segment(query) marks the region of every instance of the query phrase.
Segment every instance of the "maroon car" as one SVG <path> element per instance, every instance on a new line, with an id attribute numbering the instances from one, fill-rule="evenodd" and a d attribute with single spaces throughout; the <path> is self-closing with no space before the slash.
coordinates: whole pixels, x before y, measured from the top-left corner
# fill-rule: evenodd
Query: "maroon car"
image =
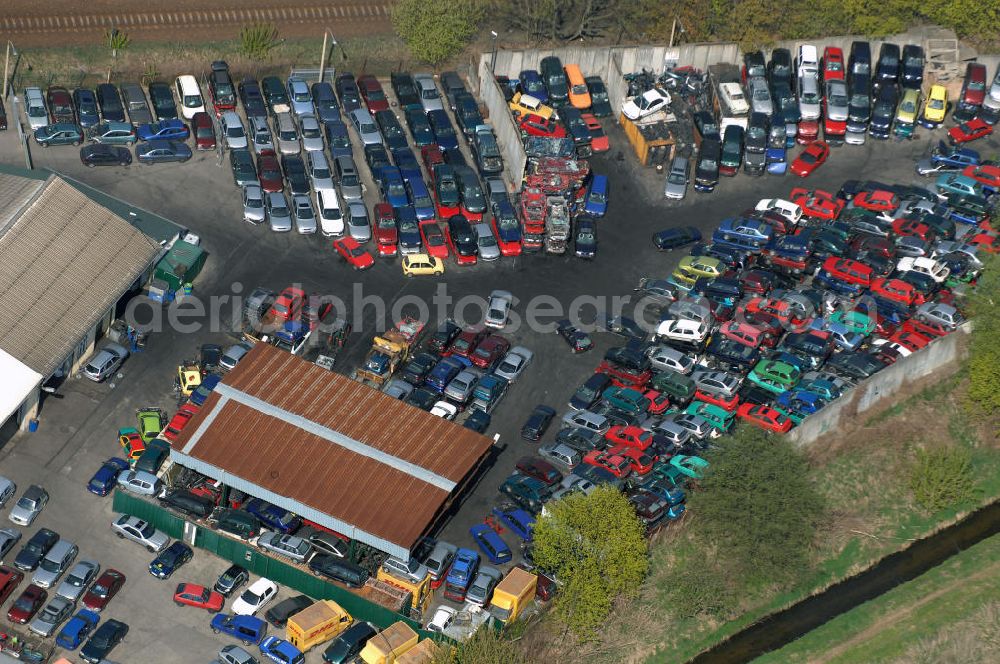
<path id="1" fill-rule="evenodd" d="M 195 139 L 196 149 L 201 150 L 212 150 L 216 148 L 216 134 L 211 116 L 206 112 L 197 112 L 192 119 L 192 132 Z"/>
<path id="2" fill-rule="evenodd" d="M 515 466 L 516 470 L 522 474 L 536 479 L 550 486 L 560 482 L 563 478 L 563 474 L 551 464 L 536 457 L 526 456 L 519 459 Z"/>
<path id="3" fill-rule="evenodd" d="M 66 88 L 58 86 L 53 86 L 48 88 L 47 95 L 47 101 L 52 123 L 68 123 L 73 124 L 76 122 L 76 118 L 71 95 Z"/>
<path id="4" fill-rule="evenodd" d="M 124 574 L 114 568 L 109 568 L 102 574 L 83 597 L 82 602 L 83 606 L 90 610 L 100 612 L 119 591 L 125 582 L 126 578 Z"/>
<path id="5" fill-rule="evenodd" d="M 0 605 L 6 600 L 24 577 L 23 573 L 9 567 L 0 565 Z"/>
<path id="6" fill-rule="evenodd" d="M 282 174 L 278 158 L 274 152 L 270 150 L 266 150 L 258 156 L 257 168 L 260 185 L 265 192 L 273 193 L 282 192 L 284 187 Z"/>
<path id="7" fill-rule="evenodd" d="M 480 368 L 489 370 L 497 364 L 510 348 L 510 342 L 504 338 L 498 335 L 490 335 L 480 342 L 475 350 L 470 357 L 472 364 Z"/>
<path id="8" fill-rule="evenodd" d="M 10 621 L 19 624 L 26 624 L 35 614 L 45 602 L 47 598 L 47 591 L 34 584 L 30 584 L 14 602 L 6 615 Z"/>
<path id="9" fill-rule="evenodd" d="M 368 74 L 358 77 L 357 82 L 362 96 L 370 113 L 373 115 L 378 111 L 389 110 L 389 102 L 381 85 L 374 75 Z"/>
<path id="10" fill-rule="evenodd" d="M 488 333 L 484 328 L 468 328 L 462 331 L 451 343 L 443 354 L 445 356 L 452 356 L 466 358 L 471 361 L 471 357 L 479 345 L 486 337 Z"/>

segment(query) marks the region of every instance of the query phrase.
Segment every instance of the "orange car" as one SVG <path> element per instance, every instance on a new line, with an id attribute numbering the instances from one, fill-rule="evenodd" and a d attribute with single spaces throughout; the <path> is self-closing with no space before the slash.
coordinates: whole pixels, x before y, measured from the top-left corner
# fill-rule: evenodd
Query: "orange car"
<path id="1" fill-rule="evenodd" d="M 578 65 L 574 64 L 569 64 L 564 67 L 568 79 L 569 95 L 569 100 L 572 106 L 578 109 L 583 110 L 590 108 L 592 104 L 592 100 L 584 78 Z"/>

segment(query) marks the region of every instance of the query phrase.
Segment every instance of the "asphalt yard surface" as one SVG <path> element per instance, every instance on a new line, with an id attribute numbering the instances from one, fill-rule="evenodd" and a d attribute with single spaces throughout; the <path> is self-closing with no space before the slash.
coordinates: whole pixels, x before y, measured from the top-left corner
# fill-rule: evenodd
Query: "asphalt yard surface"
<path id="1" fill-rule="evenodd" d="M 84 169 L 74 147 L 32 148 L 36 166 L 48 167 L 173 220 L 199 235 L 211 258 L 194 287 L 199 299 L 245 294 L 259 284 L 277 291 L 291 284 L 342 298 L 359 319 L 335 370 L 349 374 L 363 359 L 373 335 L 400 315 L 391 306 L 406 301 L 405 313 L 420 314 L 426 306 L 432 330 L 439 314 L 479 321 L 475 301 L 456 313 L 456 305 L 470 296 L 485 298 L 495 287 L 511 291 L 518 298 L 513 311 L 523 320 L 534 310 L 539 325 L 523 324 L 506 333 L 512 344 L 529 347 L 536 357 L 494 413 L 488 435 L 498 434 L 501 450 L 477 484 L 445 522 L 439 536 L 460 546 L 472 546 L 468 528 L 481 521 L 502 498 L 496 490 L 520 456 L 534 452 L 539 444 L 521 440 L 519 429 L 532 408 L 540 402 L 555 407 L 560 417 L 573 390 L 595 369 L 606 349 L 623 342 L 609 333 L 596 333 L 593 351 L 575 357 L 551 325 L 577 307 L 580 318 L 592 319 L 596 310 L 614 310 L 614 297 L 622 303 L 642 276 L 666 277 L 684 252 L 657 253 L 649 240 L 653 232 L 670 226 L 695 225 L 708 235 L 723 217 L 737 214 L 764 197 L 783 197 L 802 181 L 793 176 L 723 179 L 714 195 L 690 193 L 680 204 L 647 197 L 662 187 L 662 176 L 637 166 L 620 130 L 611 126 L 612 151 L 591 161 L 594 171 L 611 175 L 609 215 L 600 221 L 598 255 L 593 261 L 537 254 L 461 268 L 449 259 L 444 277 L 404 279 L 397 260 L 378 260 L 373 269 L 357 274 L 335 256 L 329 237 L 272 233 L 267 227 L 244 224 L 239 191 L 234 185 L 228 161 L 213 153 L 198 153 L 186 164 Z M 45 400 L 38 432 L 19 434 L 0 451 L 1 472 L 23 487 L 40 482 L 52 495 L 51 503 L 25 536 L 46 525 L 80 545 L 80 558 L 93 558 L 128 575 L 126 586 L 105 612 L 132 625 L 127 641 L 112 654 L 116 661 L 184 662 L 207 661 L 228 639 L 210 634 L 207 613 L 175 606 L 169 598 L 177 581 L 210 584 L 228 564 L 202 551 L 170 581 L 157 581 L 145 571 L 151 555 L 139 547 L 110 536 L 111 502 L 86 493 L 85 483 L 104 459 L 119 453 L 115 430 L 133 424 L 135 408 L 157 405 L 171 412 L 177 407 L 171 384 L 179 361 L 194 354 L 201 343 L 231 344 L 231 301 L 221 304 L 222 322 L 193 317 L 192 330 L 168 327 L 151 335 L 145 350 L 127 361 L 114 381 L 97 385 L 78 377 L 66 381 L 60 398 Z M 805 185 L 835 191 L 846 178 L 866 178 L 905 183 L 917 181 L 912 165 L 944 134 L 921 131 L 915 140 L 840 147 Z M 24 164 L 14 130 L 0 133 L 0 161 L 17 166 Z M 366 199 L 370 210 L 376 190 L 359 157 L 369 187 Z M 998 148 L 994 141 L 974 146 L 988 154 Z M 555 422 L 541 443 L 551 441 L 558 427 Z M 319 662 L 319 650 L 309 653 L 308 662 Z M 453 303 L 438 307 L 445 297 Z"/>

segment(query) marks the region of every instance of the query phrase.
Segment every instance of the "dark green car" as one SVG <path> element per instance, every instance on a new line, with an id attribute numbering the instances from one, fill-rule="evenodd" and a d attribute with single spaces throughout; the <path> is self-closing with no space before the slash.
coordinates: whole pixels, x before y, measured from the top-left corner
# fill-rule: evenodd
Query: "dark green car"
<path id="1" fill-rule="evenodd" d="M 230 160 L 235 184 L 240 187 L 259 183 L 256 166 L 253 157 L 248 149 L 242 148 L 238 149 L 234 149 L 230 151 Z"/>
<path id="2" fill-rule="evenodd" d="M 111 145 L 131 145 L 137 141 L 137 136 L 135 128 L 131 123 L 123 122 L 102 122 L 88 129 L 87 135 L 88 139 L 96 143 Z"/>
<path id="3" fill-rule="evenodd" d="M 40 145 L 47 147 L 51 145 L 80 145 L 83 140 L 83 134 L 80 128 L 76 124 L 70 123 L 54 123 L 39 128 L 34 131 L 35 141 Z"/>

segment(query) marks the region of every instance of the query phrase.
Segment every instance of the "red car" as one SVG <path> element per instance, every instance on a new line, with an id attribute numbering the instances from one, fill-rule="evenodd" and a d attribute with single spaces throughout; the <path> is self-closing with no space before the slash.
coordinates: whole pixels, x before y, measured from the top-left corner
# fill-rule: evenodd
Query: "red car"
<path id="1" fill-rule="evenodd" d="M 810 190 L 803 188 L 794 188 L 790 194 L 790 200 L 801 207 L 804 216 L 822 220 L 832 220 L 837 218 L 843 209 L 845 202 L 837 198 L 832 194 L 823 190 Z"/>
<path id="2" fill-rule="evenodd" d="M 398 252 L 398 230 L 394 211 L 390 203 L 382 202 L 376 204 L 374 210 L 374 233 L 380 257 L 395 257 Z"/>
<path id="3" fill-rule="evenodd" d="M 272 150 L 266 150 L 257 157 L 257 168 L 260 185 L 265 192 L 273 193 L 282 192 L 284 187 L 283 177 L 278 158 Z"/>
<path id="4" fill-rule="evenodd" d="M 420 148 L 421 156 L 422 161 L 428 173 L 432 173 L 434 165 L 445 163 L 442 151 L 437 143 L 431 143 Z"/>
<path id="5" fill-rule="evenodd" d="M 909 330 L 901 330 L 890 338 L 890 341 L 895 342 L 906 348 L 912 352 L 915 352 L 927 346 L 933 339 L 917 332 Z"/>
<path id="6" fill-rule="evenodd" d="M 609 139 L 602 126 L 595 116 L 590 113 L 585 113 L 581 116 L 590 132 L 592 150 L 594 153 L 608 151 L 610 147 Z"/>
<path id="7" fill-rule="evenodd" d="M 373 115 L 378 111 L 389 110 L 389 102 L 381 85 L 374 75 L 368 74 L 358 77 L 357 82 L 361 95 L 365 102 L 369 112 Z"/>
<path id="8" fill-rule="evenodd" d="M 613 455 L 607 451 L 597 450 L 592 450 L 583 457 L 583 463 L 597 467 L 606 470 L 616 477 L 620 479 L 627 477 L 631 472 L 631 460 L 619 455 Z"/>
<path id="9" fill-rule="evenodd" d="M 488 336 L 479 343 L 470 357 L 472 364 L 477 367 L 487 370 L 492 369 L 510 349 L 510 342 L 501 336 L 493 334 Z"/>
<path id="10" fill-rule="evenodd" d="M 24 573 L 6 566 L 0 566 L 0 605 L 6 600 L 17 586 L 24 579 Z"/>
<path id="11" fill-rule="evenodd" d="M 970 142 L 984 137 L 990 135 L 993 131 L 993 127 L 978 117 L 969 121 L 958 125 L 950 129 L 948 133 L 950 141 L 955 144 Z"/>
<path id="12" fill-rule="evenodd" d="M 119 591 L 124 584 L 126 579 L 125 575 L 116 569 L 110 568 L 104 571 L 101 575 L 85 594 L 82 599 L 83 606 L 98 613 L 105 608 L 108 603 Z"/>
<path id="13" fill-rule="evenodd" d="M 962 171 L 962 175 L 972 178 L 989 188 L 1000 189 L 1000 166 L 985 164 L 979 165 L 969 165 Z"/>
<path id="14" fill-rule="evenodd" d="M 905 218 L 894 219 L 892 225 L 893 232 L 898 236 L 915 236 L 925 241 L 930 242 L 934 240 L 935 234 L 930 226 L 918 220 L 903 217 Z"/>
<path id="15" fill-rule="evenodd" d="M 183 429 L 195 414 L 199 411 L 199 407 L 189 402 L 182 405 L 171 419 L 161 435 L 171 442 L 175 441 Z"/>
<path id="16" fill-rule="evenodd" d="M 606 433 L 604 437 L 614 445 L 622 445 L 642 451 L 646 451 L 653 443 L 653 434 L 637 426 L 618 425 L 611 427 Z"/>
<path id="17" fill-rule="evenodd" d="M 773 408 L 766 405 L 747 402 L 740 406 L 737 411 L 737 416 L 744 421 L 765 430 L 780 433 L 786 433 L 793 427 L 793 422 L 787 417 Z"/>
<path id="18" fill-rule="evenodd" d="M 821 62 L 821 67 L 822 77 L 824 81 L 837 80 L 845 81 L 845 70 L 843 53 L 841 49 L 837 47 L 828 46 L 824 50 Z"/>
<path id="19" fill-rule="evenodd" d="M 696 400 L 715 405 L 727 411 L 731 412 L 735 410 L 739 404 L 739 399 L 737 395 L 728 398 L 723 396 L 704 392 L 700 390 L 696 390 L 694 396 Z"/>
<path id="20" fill-rule="evenodd" d="M 25 624 L 30 620 L 46 601 L 47 597 L 47 591 L 34 584 L 30 584 L 13 603 L 7 614 L 8 620 L 14 623 L 21 624 Z"/>
<path id="21" fill-rule="evenodd" d="M 790 325 L 794 327 L 802 326 L 808 322 L 808 318 L 799 318 L 788 302 L 784 301 L 779 298 L 771 298 L 767 299 L 760 297 L 755 297 L 748 302 L 744 308 L 744 316 L 755 316 L 759 313 L 769 314 L 785 325 Z M 753 324 L 758 324 L 755 318 Z"/>
<path id="22" fill-rule="evenodd" d="M 72 98 L 69 92 L 66 88 L 59 86 L 48 87 L 47 94 L 47 99 L 49 112 L 52 123 L 76 123 L 76 116 L 74 110 Z"/>
<path id="23" fill-rule="evenodd" d="M 892 213 L 899 208 L 899 199 L 895 193 L 883 190 L 861 191 L 853 198 L 853 206 L 876 212 Z"/>
<path id="24" fill-rule="evenodd" d="M 549 463 L 541 459 L 534 457 L 527 456 L 519 459 L 515 465 L 516 470 L 522 474 L 536 479 L 550 486 L 561 482 L 563 477 L 562 473 Z"/>
<path id="25" fill-rule="evenodd" d="M 919 320 L 915 318 L 911 318 L 903 324 L 901 330 L 916 333 L 929 338 L 934 338 L 946 335 L 951 331 L 941 325 L 936 323 Z"/>
<path id="26" fill-rule="evenodd" d="M 773 278 L 770 273 L 762 270 L 752 269 L 741 274 L 739 278 L 741 285 L 746 293 L 764 295 L 768 293 L 773 287 Z"/>
<path id="27" fill-rule="evenodd" d="M 648 454 L 634 448 L 624 445 L 618 445 L 607 452 L 612 457 L 622 457 L 628 461 L 630 469 L 638 475 L 642 476 L 648 474 L 659 460 L 658 456 L 654 454 Z"/>
<path id="28" fill-rule="evenodd" d="M 796 138 L 796 142 L 803 145 L 810 144 L 817 141 L 819 132 L 819 124 L 818 120 L 803 120 L 798 125 Z"/>
<path id="29" fill-rule="evenodd" d="M 503 239 L 509 234 L 506 232 L 501 232 L 501 226 L 508 231 L 508 226 L 512 229 L 521 230 L 520 223 L 516 217 L 500 219 L 495 213 L 491 217 L 491 226 L 502 256 L 519 256 L 522 252 L 522 243 L 519 241 L 507 240 Z"/>
<path id="30" fill-rule="evenodd" d="M 337 253 L 356 270 L 364 270 L 372 267 L 374 263 L 374 258 L 357 240 L 352 237 L 344 237 L 333 242 L 333 246 Z"/>
<path id="31" fill-rule="evenodd" d="M 521 118 L 519 124 L 521 132 L 526 135 L 556 138 L 562 138 L 566 136 L 566 131 L 564 127 L 553 118 L 544 118 L 535 114 L 530 114 Z"/>
<path id="32" fill-rule="evenodd" d="M 185 605 L 205 609 L 212 613 L 217 613 L 222 609 L 225 600 L 223 595 L 215 591 L 209 589 L 203 586 L 187 583 L 181 583 L 177 587 L 173 597 L 175 603 L 179 606 Z"/>
<path id="33" fill-rule="evenodd" d="M 206 112 L 198 112 L 193 117 L 191 123 L 192 133 L 195 139 L 196 150 L 213 150 L 217 147 L 216 136 L 214 126 L 211 116 Z"/>
<path id="34" fill-rule="evenodd" d="M 894 244 L 888 238 L 869 236 L 860 236 L 851 241 L 850 245 L 853 251 L 859 254 L 863 253 L 865 254 L 879 256 L 894 261 L 896 254 L 896 249 Z"/>
<path id="35" fill-rule="evenodd" d="M 298 318 L 306 298 L 306 294 L 303 290 L 292 287 L 286 287 L 275 300 L 268 312 L 268 317 L 280 321 L 288 321 Z"/>
<path id="36" fill-rule="evenodd" d="M 892 302 L 897 302 L 909 306 L 918 306 L 924 303 L 925 299 L 923 295 L 907 282 L 899 279 L 882 277 L 874 280 L 870 288 L 872 295 L 883 298 Z"/>
<path id="37" fill-rule="evenodd" d="M 657 415 L 665 413 L 672 405 L 669 395 L 653 390 L 649 390 L 644 393 L 644 397 L 649 401 L 648 411 L 650 414 Z"/>
<path id="38" fill-rule="evenodd" d="M 990 232 L 978 232 L 968 243 L 988 253 L 993 254 L 1000 253 L 1000 235 Z"/>
<path id="39" fill-rule="evenodd" d="M 467 328 L 462 331 L 451 343 L 442 355 L 461 357 L 471 360 L 471 356 L 475 351 L 477 347 L 486 337 L 489 334 L 485 328 Z"/>
<path id="40" fill-rule="evenodd" d="M 449 255 L 448 245 L 443 232 L 438 224 L 434 219 L 421 221 L 419 224 L 419 228 L 424 249 L 430 256 L 436 257 L 442 259 L 446 259 Z"/>
<path id="41" fill-rule="evenodd" d="M 812 173 L 821 165 L 825 162 L 829 155 L 830 149 L 827 143 L 817 140 L 807 146 L 797 158 L 792 163 L 790 169 L 793 173 L 801 177 L 806 177 Z"/>

